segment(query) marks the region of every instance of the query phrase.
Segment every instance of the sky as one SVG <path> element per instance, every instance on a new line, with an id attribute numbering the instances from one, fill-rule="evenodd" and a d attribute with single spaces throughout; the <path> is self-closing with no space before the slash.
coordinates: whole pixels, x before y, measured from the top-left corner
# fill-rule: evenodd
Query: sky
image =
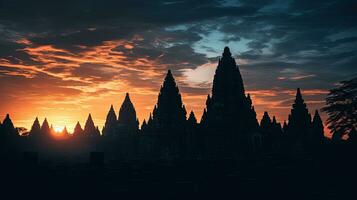
<path id="1" fill-rule="evenodd" d="M 337 85 L 339 81 L 347 80 L 357 75 L 357 1 L 307 0 L 222 0 L 152 0 L 148 1 L 130 0 L 113 1 L 107 0 L 64 0 L 58 1 L 36 0 L 0 0 L 0 120 L 9 112 L 16 126 L 30 128 L 36 116 L 42 122 L 46 116 L 58 131 L 66 125 L 70 132 L 78 120 L 83 126 L 89 112 L 92 114 L 95 124 L 102 127 L 111 104 L 113 104 L 117 113 L 127 91 L 137 111 L 140 122 L 147 119 L 155 104 L 159 90 L 166 72 L 171 69 L 175 77 L 188 112 L 192 110 L 200 120 L 207 95 L 211 92 L 213 76 L 219 58 L 225 46 L 229 46 L 234 57 L 240 68 L 247 93 L 251 94 L 259 122 L 264 111 L 276 116 L 278 121 L 283 122 L 288 117 L 297 87 L 302 89 L 303 96 L 311 113 L 324 106 L 324 99 L 329 90 Z M 322 112 L 322 117 L 326 120 L 326 115 Z"/>

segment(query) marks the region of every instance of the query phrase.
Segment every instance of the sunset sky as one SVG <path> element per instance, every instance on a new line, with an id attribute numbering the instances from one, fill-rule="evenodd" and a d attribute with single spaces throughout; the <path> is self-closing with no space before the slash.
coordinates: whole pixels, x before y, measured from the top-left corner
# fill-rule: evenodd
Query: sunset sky
<path id="1" fill-rule="evenodd" d="M 0 120 L 9 112 L 16 126 L 30 128 L 34 118 L 38 115 L 41 124 L 45 116 L 58 130 L 66 125 L 70 132 L 78 120 L 83 126 L 88 113 L 92 113 L 94 121 L 101 129 L 111 104 L 113 104 L 117 114 L 126 92 L 129 92 L 141 123 L 151 112 L 157 99 L 157 95 L 167 69 L 171 69 L 178 83 L 187 111 L 194 110 L 197 118 L 201 118 L 206 97 L 210 92 L 215 68 L 225 45 L 229 46 L 240 68 L 247 92 L 251 94 L 258 116 L 259 122 L 264 111 L 277 116 L 278 121 L 286 120 L 297 88 L 301 86 L 303 95 L 309 107 L 310 114 L 324 105 L 324 99 L 329 90 L 339 82 L 357 76 L 357 3 L 352 1 L 270 0 L 226 0 L 222 1 L 214 0 L 152 0 L 148 1 L 128 0 L 121 1 L 97 0 L 26 1 L 12 0 L 0 0 Z"/>

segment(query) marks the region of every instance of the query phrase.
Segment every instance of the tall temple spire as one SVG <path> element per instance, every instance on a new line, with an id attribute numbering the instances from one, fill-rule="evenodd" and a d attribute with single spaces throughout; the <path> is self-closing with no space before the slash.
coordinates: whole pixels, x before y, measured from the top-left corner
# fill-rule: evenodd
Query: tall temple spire
<path id="1" fill-rule="evenodd" d="M 6 114 L 6 116 L 1 126 L 1 130 L 3 134 L 3 135 L 0 136 L 0 137 L 5 136 L 3 137 L 11 136 L 9 137 L 14 136 L 18 136 L 18 132 L 14 126 L 14 125 L 11 119 L 9 114 Z"/>
<path id="2" fill-rule="evenodd" d="M 83 134 L 83 130 L 79 122 L 80 121 L 78 121 L 75 127 L 73 132 L 73 136 L 82 136 Z"/>
<path id="3" fill-rule="evenodd" d="M 187 121 L 190 123 L 188 124 L 192 124 L 196 125 L 197 124 L 197 120 L 193 111 L 191 111 L 189 115 L 189 117 Z"/>
<path id="4" fill-rule="evenodd" d="M 159 94 L 157 104 L 153 111 L 152 122 L 148 121 L 148 125 L 150 130 L 155 130 L 156 133 L 175 133 L 184 128 L 186 123 L 186 111 L 184 106 L 182 102 L 181 95 L 177 86 L 174 78 L 170 70 L 168 70 Z"/>
<path id="5" fill-rule="evenodd" d="M 223 102 L 226 102 L 234 99 L 242 101 L 244 94 L 244 87 L 243 82 L 240 71 L 234 59 L 231 55 L 229 48 L 225 47 L 222 57 L 219 61 L 214 77 L 212 91 L 212 99 L 216 99 Z"/>
<path id="6" fill-rule="evenodd" d="M 228 47 L 225 47 L 221 58 L 219 61 L 214 77 L 211 97 L 208 97 L 206 103 L 206 113 L 202 125 L 207 131 L 216 132 L 223 132 L 226 134 L 249 132 L 258 128 L 258 124 L 250 96 L 245 94 L 243 82 L 240 71 Z M 225 131 L 218 131 L 215 129 L 220 129 Z"/>
<path id="7" fill-rule="evenodd" d="M 84 135 L 89 136 L 100 136 L 97 133 L 96 128 L 93 121 L 91 114 L 89 114 L 86 122 L 84 128 Z"/>
<path id="8" fill-rule="evenodd" d="M 144 119 L 142 124 L 141 127 L 141 131 L 146 131 L 147 125 L 146 120 Z"/>
<path id="9" fill-rule="evenodd" d="M 272 125 L 272 130 L 275 137 L 281 137 L 283 136 L 283 132 L 282 127 L 280 122 L 277 122 L 276 118 L 277 117 L 273 116 Z"/>
<path id="10" fill-rule="evenodd" d="M 36 117 L 34 122 L 31 128 L 29 135 L 33 137 L 36 137 L 41 136 L 41 129 L 40 124 L 38 118 L 39 117 Z"/>
<path id="11" fill-rule="evenodd" d="M 124 100 L 119 111 L 118 122 L 118 134 L 122 134 L 135 133 L 139 130 L 139 122 L 136 115 L 136 111 L 134 106 L 130 98 L 129 93 L 126 93 L 125 99 Z"/>
<path id="12" fill-rule="evenodd" d="M 53 124 L 51 124 L 50 127 L 50 133 L 53 134 L 56 132 L 53 126 Z"/>
<path id="13" fill-rule="evenodd" d="M 289 117 L 287 128 L 288 136 L 295 141 L 301 142 L 305 143 L 308 139 L 308 133 L 310 132 L 311 124 L 311 116 L 308 111 L 306 104 L 304 102 L 300 88 L 297 88 L 296 97 L 293 105 L 292 106 L 291 113 Z"/>
<path id="14" fill-rule="evenodd" d="M 65 126 L 62 131 L 61 134 L 61 135 L 65 137 L 69 135 L 69 133 L 66 127 L 67 126 Z"/>
<path id="15" fill-rule="evenodd" d="M 112 104 L 109 110 L 107 115 L 105 124 L 103 128 L 103 135 L 106 136 L 111 136 L 115 135 L 117 127 L 117 117 L 115 113 L 113 105 Z"/>
<path id="16" fill-rule="evenodd" d="M 41 129 L 41 134 L 44 136 L 51 136 L 51 132 L 49 124 L 47 120 L 47 118 L 45 118 L 42 124 Z"/>
<path id="17" fill-rule="evenodd" d="M 322 120 L 318 112 L 318 110 L 315 110 L 315 113 L 312 122 L 311 126 L 312 130 L 312 138 L 315 142 L 319 142 L 319 143 L 323 141 L 325 137 L 324 134 L 324 128 Z"/>
<path id="18" fill-rule="evenodd" d="M 271 128 L 272 122 L 270 117 L 267 111 L 265 111 L 261 120 L 260 125 L 261 128 L 266 130 Z"/>

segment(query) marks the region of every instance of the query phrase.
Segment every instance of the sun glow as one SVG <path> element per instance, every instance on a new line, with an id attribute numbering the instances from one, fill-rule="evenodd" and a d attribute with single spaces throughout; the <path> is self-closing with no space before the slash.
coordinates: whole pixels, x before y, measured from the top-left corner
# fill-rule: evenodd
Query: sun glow
<path id="1" fill-rule="evenodd" d="M 59 126 L 55 126 L 53 127 L 55 131 L 55 133 L 59 133 L 63 131 L 62 130 L 65 128 L 60 126 Z"/>

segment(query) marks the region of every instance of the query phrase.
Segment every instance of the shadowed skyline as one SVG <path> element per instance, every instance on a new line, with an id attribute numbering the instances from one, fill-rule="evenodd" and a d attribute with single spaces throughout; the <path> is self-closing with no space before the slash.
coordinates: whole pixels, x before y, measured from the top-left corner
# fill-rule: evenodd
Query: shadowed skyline
<path id="1" fill-rule="evenodd" d="M 0 98 L 0 119 L 4 118 L 6 113 L 10 113 L 15 125 L 30 128 L 37 115 L 41 123 L 45 117 L 58 129 L 65 127 L 71 132 L 78 120 L 83 126 L 88 113 L 92 114 L 94 122 L 101 128 L 112 103 L 117 114 L 126 92 L 129 92 L 140 122 L 147 119 L 155 104 L 158 92 L 167 69 L 171 69 L 179 86 L 187 112 L 194 110 L 196 117 L 201 118 L 207 94 L 211 92 L 214 71 L 224 46 L 229 46 L 236 61 L 240 68 L 247 92 L 251 95 L 259 121 L 266 110 L 279 121 L 286 120 L 295 96 L 296 88 L 300 87 L 311 114 L 324 105 L 324 99 L 328 89 L 332 88 L 339 81 L 348 79 L 356 75 L 356 36 L 357 30 L 354 24 L 357 15 L 353 8 L 357 5 L 351 1 L 166 1 L 62 1 L 55 2 L 39 1 L 9 1 L 1 0 L 0 5 Z M 327 117 L 322 113 L 323 120 Z"/>

